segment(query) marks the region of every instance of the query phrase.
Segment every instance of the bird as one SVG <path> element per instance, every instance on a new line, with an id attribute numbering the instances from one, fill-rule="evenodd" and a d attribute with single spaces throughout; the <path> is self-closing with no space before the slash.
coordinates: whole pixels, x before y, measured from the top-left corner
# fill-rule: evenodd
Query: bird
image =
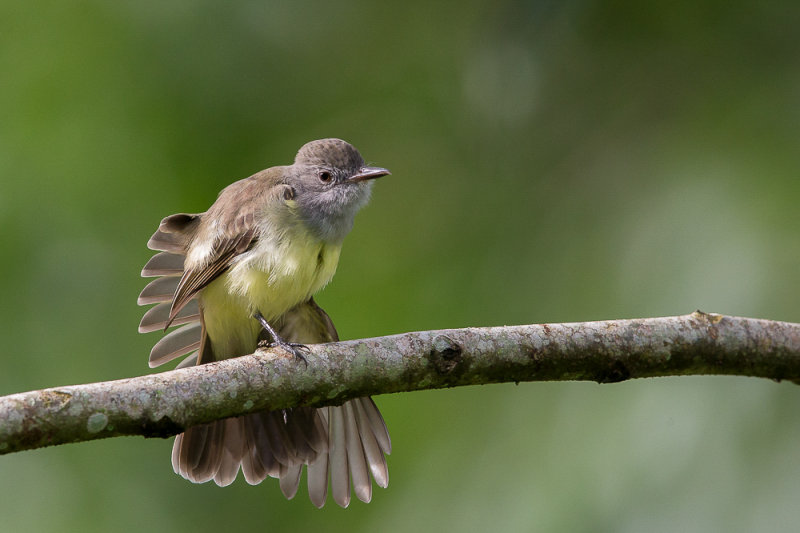
<path id="1" fill-rule="evenodd" d="M 138 305 L 157 304 L 145 312 L 138 330 L 143 334 L 178 326 L 159 340 L 150 351 L 149 366 L 155 367 L 185 356 L 177 369 L 249 354 L 265 344 L 280 346 L 306 362 L 303 345 L 336 341 L 340 338 L 329 316 L 315 301 L 313 296 L 333 278 L 345 236 L 351 231 L 356 213 L 368 202 L 375 179 L 391 174 L 386 168 L 368 166 L 356 148 L 341 139 L 330 138 L 308 142 L 299 149 L 292 165 L 270 167 L 224 188 L 206 212 L 197 214 L 178 213 L 164 218 L 146 245 L 157 253 L 143 266 L 142 277 L 153 278 L 139 294 Z M 172 454 L 173 471 L 190 481 L 200 483 L 213 480 L 219 487 L 231 484 L 241 471 L 246 482 L 257 485 L 267 477 L 278 478 L 283 494 L 290 499 L 296 496 L 304 464 L 310 501 L 319 508 L 325 504 L 329 487 L 335 503 L 347 508 L 353 491 L 359 500 L 369 502 L 372 496 L 372 478 L 383 489 L 389 484 L 386 457 L 391 451 L 391 441 L 383 417 L 371 398 L 365 397 L 322 408 L 300 407 L 254 413 L 190 427 L 175 437 Z"/>

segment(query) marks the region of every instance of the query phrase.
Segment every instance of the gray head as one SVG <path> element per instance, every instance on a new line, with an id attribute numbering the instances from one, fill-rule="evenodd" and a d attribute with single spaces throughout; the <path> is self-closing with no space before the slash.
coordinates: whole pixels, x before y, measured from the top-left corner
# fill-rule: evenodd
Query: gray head
<path id="1" fill-rule="evenodd" d="M 390 174 L 388 170 L 383 168 L 366 166 L 363 159 L 357 150 L 347 142 L 332 138 L 309 142 L 299 150 L 286 182 L 293 190 L 293 200 L 302 221 L 313 234 L 324 241 L 337 244 L 341 243 L 352 227 L 355 215 L 369 200 L 373 179 Z"/>

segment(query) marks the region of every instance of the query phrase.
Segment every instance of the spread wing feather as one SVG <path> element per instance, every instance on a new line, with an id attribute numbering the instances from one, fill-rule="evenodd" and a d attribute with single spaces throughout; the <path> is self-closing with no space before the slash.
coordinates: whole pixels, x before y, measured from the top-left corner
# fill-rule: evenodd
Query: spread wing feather
<path id="1" fill-rule="evenodd" d="M 183 355 L 199 349 L 201 336 L 202 324 L 197 322 L 183 326 L 169 333 L 163 337 L 156 343 L 151 351 L 149 362 L 151 368 L 161 365 Z"/>
<path id="2" fill-rule="evenodd" d="M 166 252 L 161 252 L 154 255 L 143 268 L 141 275 L 143 277 L 170 276 L 179 276 L 183 274 L 185 256 L 181 254 L 177 254 Z"/>
<path id="3" fill-rule="evenodd" d="M 138 305 L 146 305 L 154 303 L 171 302 L 180 280 L 177 276 L 162 276 L 154 280 L 144 287 L 139 296 L 137 301 Z"/>
<path id="4" fill-rule="evenodd" d="M 141 333 L 148 333 L 153 331 L 164 330 L 168 327 L 170 309 L 171 305 L 168 301 L 157 305 L 149 309 L 144 315 L 140 323 L 138 331 Z M 169 325 L 175 326 L 192 322 L 198 322 L 201 320 L 198 302 L 195 298 L 187 304 L 173 319 Z"/>

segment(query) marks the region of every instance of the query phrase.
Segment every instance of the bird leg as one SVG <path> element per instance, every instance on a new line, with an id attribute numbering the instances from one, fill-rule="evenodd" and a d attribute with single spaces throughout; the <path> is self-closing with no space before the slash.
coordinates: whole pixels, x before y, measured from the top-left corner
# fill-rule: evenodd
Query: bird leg
<path id="1" fill-rule="evenodd" d="M 299 343 L 294 343 L 288 342 L 281 337 L 277 332 L 267 321 L 259 311 L 256 311 L 252 317 L 258 321 L 262 327 L 272 338 L 272 342 L 264 341 L 260 341 L 258 347 L 272 347 L 277 346 L 294 355 L 295 358 L 303 361 L 307 368 L 308 362 L 306 358 L 301 352 L 310 350 L 306 345 Z"/>

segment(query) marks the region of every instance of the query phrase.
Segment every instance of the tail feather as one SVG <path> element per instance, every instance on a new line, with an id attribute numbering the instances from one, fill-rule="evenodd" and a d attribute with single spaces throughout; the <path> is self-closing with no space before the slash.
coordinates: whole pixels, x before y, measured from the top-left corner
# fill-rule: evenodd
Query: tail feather
<path id="1" fill-rule="evenodd" d="M 374 433 L 370 430 L 369 422 L 363 404 L 369 398 L 361 398 L 351 402 L 355 409 L 355 415 L 358 421 L 359 432 L 367 463 L 368 464 L 373 478 L 378 486 L 385 488 L 388 486 L 388 471 L 385 456 L 376 439 Z"/>
<path id="2" fill-rule="evenodd" d="M 361 435 L 361 431 L 368 431 L 368 428 L 361 429 L 359 426 L 353 401 L 334 408 L 344 410 L 344 419 L 345 425 L 347 458 L 352 479 L 353 490 L 360 501 L 367 503 L 371 500 L 372 492 L 372 484 L 369 475 L 369 469 L 362 442 Z"/>
<path id="3" fill-rule="evenodd" d="M 298 491 L 302 469 L 302 464 L 294 464 L 289 466 L 281 465 L 281 469 L 279 477 L 279 485 L 284 495 L 287 499 L 292 499 Z"/>
<path id="4" fill-rule="evenodd" d="M 329 458 L 328 454 L 321 454 L 319 458 L 313 463 L 307 466 L 307 481 L 309 497 L 313 505 L 319 508 L 323 507 L 327 498 L 329 475 Z"/>
<path id="5" fill-rule="evenodd" d="M 216 442 L 217 426 L 213 423 L 193 427 L 177 436 L 173 448 L 172 461 L 173 469 L 176 473 L 195 483 L 202 483 L 211 479 L 218 468 L 218 464 L 209 464 L 220 456 L 202 455 L 207 446 L 207 442 Z"/>
<path id="6" fill-rule="evenodd" d="M 221 460 L 218 468 L 214 476 L 214 480 L 217 485 L 222 487 L 230 485 L 235 479 L 238 473 L 245 447 L 244 434 L 241 418 L 229 418 L 215 423 L 224 426 L 221 442 L 221 450 L 216 450 L 209 447 L 207 455 L 212 456 L 217 455 L 221 455 Z"/>
<path id="7" fill-rule="evenodd" d="M 349 505 L 351 496 L 350 476 L 347 451 L 347 438 L 344 417 L 344 410 L 340 407 L 329 407 L 327 410 L 328 414 L 329 434 L 329 454 L 331 485 L 332 495 L 337 504 L 345 508 Z"/>
<path id="8" fill-rule="evenodd" d="M 259 413 L 258 415 L 266 429 L 265 434 L 271 450 L 276 462 L 281 465 L 293 464 L 297 459 L 291 448 L 290 439 L 285 422 L 281 418 L 281 411 L 269 411 L 271 412 Z"/>
<path id="9" fill-rule="evenodd" d="M 241 467 L 243 475 L 247 483 L 251 485 L 256 485 L 262 482 L 269 474 L 264 465 L 262 464 L 259 456 L 258 449 L 252 446 L 248 446 L 242 458 L 242 463 Z"/>
<path id="10" fill-rule="evenodd" d="M 176 438 L 173 447 L 172 461 L 175 472 L 193 482 L 200 483 L 213 479 L 219 486 L 225 486 L 233 482 L 241 465 L 246 480 L 252 484 L 258 483 L 268 476 L 281 478 L 282 489 L 289 490 L 299 479 L 299 474 L 303 464 L 311 464 L 322 454 L 315 449 L 326 449 L 324 426 L 313 419 L 318 416 L 314 408 L 298 408 L 310 412 L 299 416 L 288 416 L 289 423 L 284 421 L 281 411 L 273 411 L 226 419 L 190 428 Z M 301 431 L 293 431 L 286 428 L 305 424 L 311 424 Z M 311 435 L 313 439 L 307 440 L 305 435 Z"/>
<path id="11" fill-rule="evenodd" d="M 267 432 L 267 430 L 260 413 L 247 416 L 252 417 L 252 421 L 246 425 L 247 429 L 248 447 L 253 451 L 254 457 L 262 467 L 266 475 L 275 478 L 279 477 L 280 465 L 273 452 Z"/>
<path id="12" fill-rule="evenodd" d="M 369 423 L 370 428 L 383 453 L 387 454 L 391 454 L 391 442 L 387 428 L 379 410 L 372 399 L 368 397 L 358 399 Z"/>
<path id="13" fill-rule="evenodd" d="M 327 428 L 315 408 L 301 407 L 284 411 L 284 419 L 286 426 L 288 441 L 292 446 L 293 464 L 311 463 L 322 453 L 327 452 Z"/>

